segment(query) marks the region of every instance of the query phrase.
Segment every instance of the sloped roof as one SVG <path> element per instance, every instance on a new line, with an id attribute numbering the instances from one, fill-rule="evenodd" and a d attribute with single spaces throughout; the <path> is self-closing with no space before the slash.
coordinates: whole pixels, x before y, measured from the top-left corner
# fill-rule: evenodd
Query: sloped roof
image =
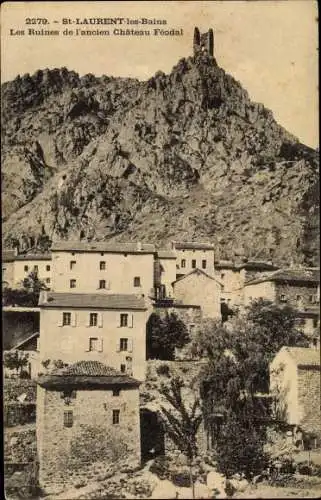
<path id="1" fill-rule="evenodd" d="M 157 257 L 160 259 L 175 259 L 177 258 L 175 253 L 171 250 L 166 250 L 166 249 L 164 250 L 157 250 Z"/>
<path id="2" fill-rule="evenodd" d="M 209 243 L 193 242 L 180 242 L 172 241 L 172 244 L 173 248 L 178 249 L 186 249 L 205 250 L 214 250 L 214 245 Z"/>
<path id="3" fill-rule="evenodd" d="M 313 366 L 320 367 L 320 349 L 315 348 L 293 347 L 283 347 L 282 349 L 289 354 L 294 361 L 298 367 L 306 367 Z"/>
<path id="4" fill-rule="evenodd" d="M 137 387 L 140 385 L 140 382 L 132 377 L 120 372 L 113 368 L 95 360 L 89 361 L 83 360 L 75 363 L 64 368 L 56 369 L 46 375 L 42 375 L 38 377 L 37 383 L 42 386 L 56 388 L 66 385 L 85 388 L 88 387 L 96 387 L 122 385 Z"/>
<path id="5" fill-rule="evenodd" d="M 221 281 L 216 277 L 211 276 L 202 270 L 197 268 L 175 280 L 172 284 L 174 284 L 185 279 L 190 276 L 194 274 L 199 275 L 201 274 L 208 278 L 213 280 L 215 281 L 222 286 L 223 285 Z"/>
<path id="6" fill-rule="evenodd" d="M 263 270 L 261 271 L 268 270 L 278 270 L 279 266 L 276 265 L 271 262 L 263 261 L 248 261 L 245 263 L 241 264 L 236 267 L 239 269 L 244 269 L 249 271 L 252 270 Z"/>
<path id="7" fill-rule="evenodd" d="M 20 341 L 13 346 L 10 350 L 14 350 L 19 349 L 25 345 L 26 343 L 35 338 L 38 338 L 40 334 L 38 333 L 40 332 L 36 332 L 30 335 L 26 338 Z"/>
<path id="8" fill-rule="evenodd" d="M 124 243 L 95 242 L 74 241 L 63 241 L 54 243 L 52 247 L 52 251 L 64 251 L 87 252 L 121 253 L 129 253 L 150 254 L 155 252 L 155 246 L 152 244 L 148 244 L 136 242 Z"/>
<path id="9" fill-rule="evenodd" d="M 50 307 L 57 308 L 55 307 L 74 308 L 89 308 L 108 309 L 145 310 L 147 307 L 143 296 L 131 294 L 102 294 L 68 293 L 46 292 L 48 293 L 40 294 L 39 301 L 39 307 Z"/>
<path id="10" fill-rule="evenodd" d="M 281 269 L 274 272 L 266 276 L 261 277 L 256 279 L 247 281 L 244 286 L 269 281 L 280 282 L 297 283 L 299 282 L 304 283 L 312 283 L 317 284 L 320 280 L 320 272 L 319 268 L 304 268 L 300 269 Z"/>
<path id="11" fill-rule="evenodd" d="M 44 253 L 40 254 L 20 254 L 15 257 L 15 260 L 18 261 L 26 261 L 30 260 L 33 261 L 37 261 L 51 260 L 52 258 L 51 253 Z"/>

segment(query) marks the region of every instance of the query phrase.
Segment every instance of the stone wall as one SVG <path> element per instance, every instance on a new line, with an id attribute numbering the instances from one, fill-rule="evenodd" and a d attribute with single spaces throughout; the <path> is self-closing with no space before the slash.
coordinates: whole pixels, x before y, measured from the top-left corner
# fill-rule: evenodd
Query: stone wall
<path id="1" fill-rule="evenodd" d="M 303 367 L 298 369 L 298 399 L 300 415 L 300 427 L 307 432 L 316 433 L 321 439 L 321 404 L 320 397 L 321 399 L 320 384 L 320 367 Z"/>
<path id="2" fill-rule="evenodd" d="M 119 396 L 113 396 L 112 390 L 80 390 L 76 392 L 76 397 L 67 405 L 60 392 L 39 388 L 38 392 L 37 425 L 38 455 L 40 464 L 39 475 L 40 485 L 45 488 L 78 483 L 84 476 L 91 481 L 98 479 L 102 472 L 102 467 L 106 468 L 113 464 L 117 467 L 117 462 L 125 459 L 137 466 L 140 462 L 140 441 L 139 398 L 137 389 L 122 389 Z M 73 427 L 64 427 L 64 411 L 73 411 Z M 120 409 L 120 424 L 112 424 L 113 409 Z"/>
<path id="3" fill-rule="evenodd" d="M 309 285 L 305 284 L 295 286 L 291 284 L 291 285 L 276 283 L 276 298 L 279 303 L 285 303 L 293 307 L 301 310 L 305 307 L 310 307 L 314 305 L 318 287 L 317 284 L 318 283 Z M 286 302 L 281 302 L 281 295 L 285 295 Z M 300 299 L 297 298 L 300 297 Z"/>

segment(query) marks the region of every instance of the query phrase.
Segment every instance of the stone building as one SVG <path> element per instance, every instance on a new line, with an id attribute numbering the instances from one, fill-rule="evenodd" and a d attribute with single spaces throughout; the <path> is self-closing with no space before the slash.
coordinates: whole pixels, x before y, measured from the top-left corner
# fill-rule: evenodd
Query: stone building
<path id="1" fill-rule="evenodd" d="M 2 253 L 2 288 L 12 288 L 14 283 L 14 261 L 16 254 L 16 252 L 12 250 L 3 250 Z"/>
<path id="2" fill-rule="evenodd" d="M 37 443 L 39 466 L 39 483 L 43 489 L 62 489 L 69 485 L 74 485 L 85 478 L 93 482 L 102 476 L 109 467 L 115 471 L 123 461 L 135 467 L 140 463 L 139 381 L 119 372 L 97 361 L 80 361 L 74 364 L 46 375 L 39 375 L 37 393 Z"/>
<path id="3" fill-rule="evenodd" d="M 200 306 L 204 317 L 221 318 L 221 304 L 220 306 L 221 290 L 222 285 L 220 281 L 214 277 L 199 269 L 195 269 L 189 273 L 179 278 L 173 283 L 174 295 L 176 301 L 186 305 L 196 305 Z"/>
<path id="4" fill-rule="evenodd" d="M 28 277 L 32 272 L 37 274 L 38 278 L 45 283 L 46 286 L 50 289 L 52 286 L 52 269 L 51 256 L 50 252 L 45 254 L 20 254 L 16 255 L 14 260 L 13 283 L 13 288 L 20 288 L 22 283 L 24 279 Z"/>
<path id="5" fill-rule="evenodd" d="M 282 269 L 268 275 L 246 282 L 244 286 L 243 296 L 245 306 L 249 305 L 252 300 L 261 298 L 269 300 L 278 305 L 289 305 L 297 311 L 298 322 L 303 326 L 304 331 L 312 336 L 319 325 L 319 269 L 315 268 L 308 268 L 294 269 Z"/>
<path id="6" fill-rule="evenodd" d="M 172 284 L 176 278 L 176 255 L 173 251 L 169 250 L 158 250 L 155 255 L 154 268 L 154 286 L 155 292 L 154 297 L 157 299 L 164 299 L 173 297 L 173 289 Z"/>
<path id="7" fill-rule="evenodd" d="M 154 291 L 154 255 L 155 249 L 154 245 L 138 243 L 128 243 L 112 244 L 104 242 L 75 242 L 70 241 L 57 243 L 52 247 L 53 265 L 53 282 L 52 289 L 56 292 L 90 293 L 105 294 L 142 294 L 146 297 Z"/>
<path id="8" fill-rule="evenodd" d="M 40 316 L 40 359 L 61 360 L 70 363 L 75 362 L 80 359 L 88 360 L 96 360 L 107 364 L 121 371 L 142 380 L 145 376 L 146 344 L 146 326 L 148 311 L 145 300 L 142 296 L 126 294 L 91 294 L 43 292 L 39 298 Z"/>
<path id="9" fill-rule="evenodd" d="M 273 359 L 270 365 L 270 389 L 271 393 L 277 400 L 277 406 L 280 412 L 284 412 L 285 418 L 288 424 L 295 426 L 299 426 L 304 432 L 314 434 L 321 439 L 321 419 L 320 364 L 320 349 L 312 348 L 289 347 L 283 346 Z"/>
<path id="10" fill-rule="evenodd" d="M 214 276 L 214 246 L 209 243 L 187 242 L 180 242 L 172 241 L 172 249 L 176 255 L 176 279 L 188 274 L 196 269 L 199 269 L 205 272 L 210 276 Z"/>

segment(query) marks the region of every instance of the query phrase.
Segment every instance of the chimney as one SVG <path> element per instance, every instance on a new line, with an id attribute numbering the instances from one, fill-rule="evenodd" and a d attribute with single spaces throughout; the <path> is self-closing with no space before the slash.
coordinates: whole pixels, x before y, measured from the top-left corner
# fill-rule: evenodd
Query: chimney
<path id="1" fill-rule="evenodd" d="M 137 242 L 137 249 L 138 251 L 142 251 L 142 243 L 141 242 Z"/>
<path id="2" fill-rule="evenodd" d="M 39 304 L 42 303 L 47 303 L 48 301 L 48 297 L 47 290 L 41 290 L 39 296 Z"/>

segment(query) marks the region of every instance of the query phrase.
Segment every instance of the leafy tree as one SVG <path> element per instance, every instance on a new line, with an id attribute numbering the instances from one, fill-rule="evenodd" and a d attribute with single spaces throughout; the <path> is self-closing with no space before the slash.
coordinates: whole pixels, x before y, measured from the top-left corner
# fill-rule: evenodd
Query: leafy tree
<path id="1" fill-rule="evenodd" d="M 28 354 L 21 352 L 23 351 L 13 350 L 15 351 L 11 351 L 4 353 L 4 366 L 9 369 L 11 370 L 15 370 L 17 371 L 17 375 L 21 376 L 23 368 L 27 366 L 29 358 Z"/>
<path id="2" fill-rule="evenodd" d="M 187 456 L 190 468 L 190 483 L 192 487 L 193 497 L 195 499 L 195 492 L 192 467 L 193 465 L 193 460 L 197 455 L 197 433 L 202 420 L 202 415 L 200 409 L 200 403 L 199 399 L 195 399 L 190 409 L 186 407 L 183 401 L 182 390 L 184 386 L 183 380 L 178 377 L 171 378 L 170 387 L 163 384 L 160 391 L 173 408 L 173 411 L 161 406 L 162 412 L 165 418 L 165 428 L 169 436 L 181 452 Z"/>
<path id="3" fill-rule="evenodd" d="M 175 313 L 167 313 L 163 318 L 159 314 L 153 313 L 150 317 L 147 326 L 147 358 L 155 358 L 163 360 L 174 360 L 175 348 L 181 348 L 189 342 L 190 338 L 187 328 L 184 322 L 178 318 Z"/>
<path id="4" fill-rule="evenodd" d="M 204 321 L 199 328 L 193 346 L 194 350 L 207 357 L 208 361 L 202 374 L 203 411 L 206 425 L 209 430 L 212 426 L 211 421 L 214 413 L 222 414 L 225 420 L 220 434 L 216 436 L 218 449 L 222 455 L 220 463 L 222 472 L 229 471 L 233 468 L 248 473 L 246 462 L 251 452 L 258 457 L 258 461 L 251 466 L 253 470 L 263 466 L 265 461 L 262 452 L 262 440 L 265 434 L 258 430 L 262 424 L 269 416 L 267 407 L 257 396 L 257 392 L 269 392 L 269 363 L 278 350 L 284 345 L 309 345 L 304 333 L 297 329 L 294 311 L 289 307 L 278 307 L 265 300 L 260 300 L 253 303 L 243 316 L 234 319 L 229 326 L 210 320 Z M 233 467 L 227 468 L 227 460 L 224 455 L 236 458 Z M 234 442 L 226 437 L 229 432 L 237 433 Z"/>

